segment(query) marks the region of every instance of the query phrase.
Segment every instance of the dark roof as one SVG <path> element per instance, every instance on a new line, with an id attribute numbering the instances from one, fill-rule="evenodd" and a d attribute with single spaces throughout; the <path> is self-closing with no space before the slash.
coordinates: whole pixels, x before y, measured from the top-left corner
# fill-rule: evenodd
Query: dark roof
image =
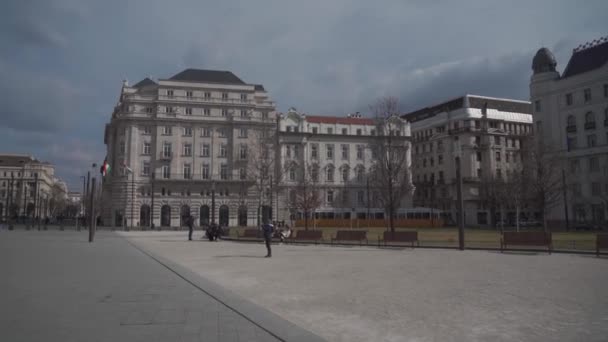
<path id="1" fill-rule="evenodd" d="M 590 47 L 582 49 L 575 49 L 572 55 L 561 78 L 565 78 L 594 70 L 600 68 L 608 62 L 608 40 L 602 39 L 603 43 L 592 45 Z"/>
<path id="2" fill-rule="evenodd" d="M 265 91 L 264 87 L 262 86 L 264 85 L 256 84 L 255 83 L 254 88 L 257 91 Z"/>
<path id="3" fill-rule="evenodd" d="M 146 78 L 142 80 L 134 85 L 133 86 L 134 88 L 138 88 L 151 85 L 155 85 L 158 84 L 149 78 Z"/>
<path id="4" fill-rule="evenodd" d="M 544 48 L 539 49 L 535 55 L 533 59 L 532 67 L 534 74 L 546 72 L 552 72 L 556 71 L 556 67 L 557 65 L 556 60 L 552 52 L 548 48 L 542 47 Z"/>
<path id="5" fill-rule="evenodd" d="M 485 105 L 487 103 L 488 108 L 502 111 L 511 112 L 531 114 L 532 112 L 532 108 L 531 103 L 522 101 L 475 96 L 466 95 L 431 107 L 427 107 L 402 115 L 403 118 L 410 122 L 417 122 L 434 116 L 441 112 L 457 110 L 463 108 L 475 108 L 482 109 Z"/>
<path id="6" fill-rule="evenodd" d="M 374 125 L 374 120 L 367 118 L 361 118 L 326 116 L 315 116 L 307 115 L 306 120 L 311 123 L 315 123 L 338 124 L 345 124 L 366 125 Z"/>
<path id="7" fill-rule="evenodd" d="M 0 155 L 0 166 L 2 166 L 7 167 L 5 166 L 20 167 L 24 165 L 24 164 L 33 163 L 39 163 L 39 161 L 30 156 L 26 155 Z"/>
<path id="8" fill-rule="evenodd" d="M 187 69 L 171 77 L 169 80 L 198 82 L 211 83 L 234 84 L 246 84 L 244 82 L 230 71 L 204 70 L 199 69 Z"/>

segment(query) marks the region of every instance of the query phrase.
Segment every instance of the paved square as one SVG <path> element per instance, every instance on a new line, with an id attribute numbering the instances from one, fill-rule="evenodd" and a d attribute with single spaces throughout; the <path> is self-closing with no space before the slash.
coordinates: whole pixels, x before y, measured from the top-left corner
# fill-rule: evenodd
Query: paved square
<path id="1" fill-rule="evenodd" d="M 130 232 L 121 234 L 142 248 L 177 263 L 214 282 L 331 341 L 605 341 L 608 334 L 608 259 L 585 255 L 533 253 L 502 253 L 489 251 L 464 251 L 433 249 L 412 249 L 390 250 L 367 247 L 346 247 L 273 245 L 273 258 L 264 260 L 265 249 L 262 243 L 209 242 L 205 241 L 186 242 L 186 232 Z"/>

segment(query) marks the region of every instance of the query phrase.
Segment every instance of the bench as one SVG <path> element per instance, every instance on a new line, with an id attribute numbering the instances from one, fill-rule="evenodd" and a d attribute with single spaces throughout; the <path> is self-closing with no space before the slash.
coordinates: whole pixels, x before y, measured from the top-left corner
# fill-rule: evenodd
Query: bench
<path id="1" fill-rule="evenodd" d="M 608 249 L 608 234 L 597 234 L 596 237 L 596 254 L 599 258 L 600 254 L 600 250 L 603 249 Z"/>
<path id="2" fill-rule="evenodd" d="M 357 240 L 361 246 L 363 241 L 365 241 L 368 245 L 368 241 L 366 236 L 367 232 L 368 231 L 354 230 L 345 230 L 343 231 L 337 231 L 336 236 L 336 237 L 331 239 L 331 243 L 332 245 L 334 241 L 350 241 L 357 242 Z"/>
<path id="3" fill-rule="evenodd" d="M 323 240 L 322 233 L 322 231 L 318 230 L 312 231 L 314 230 L 299 230 L 295 232 L 295 236 L 291 235 L 293 236 L 289 238 L 286 240 L 292 242 L 299 241 L 314 241 L 316 245 L 318 242 Z"/>
<path id="4" fill-rule="evenodd" d="M 386 247 L 387 242 L 405 242 L 410 243 L 413 248 L 415 242 L 417 246 L 419 246 L 418 233 L 417 231 L 399 231 L 393 232 L 389 231 L 385 231 L 383 235 L 383 239 L 378 241 L 379 247 L 382 241 Z"/>
<path id="5" fill-rule="evenodd" d="M 501 252 L 503 252 L 506 247 L 510 245 L 527 246 L 547 246 L 549 254 L 551 254 L 552 248 L 552 238 L 551 233 L 539 232 L 504 232 L 501 241 Z"/>
<path id="6" fill-rule="evenodd" d="M 252 228 L 254 229 L 244 229 L 242 233 L 240 234 L 239 235 L 237 231 L 237 238 L 240 239 L 257 239 L 262 238 L 262 234 L 260 230 L 256 228 Z"/>

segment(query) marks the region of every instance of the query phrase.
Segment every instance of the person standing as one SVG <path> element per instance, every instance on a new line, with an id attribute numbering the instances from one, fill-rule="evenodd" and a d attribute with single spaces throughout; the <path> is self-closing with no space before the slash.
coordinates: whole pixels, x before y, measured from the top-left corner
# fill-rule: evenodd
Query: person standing
<path id="1" fill-rule="evenodd" d="M 189 215 L 186 219 L 186 223 L 188 227 L 189 231 L 189 235 L 188 240 L 191 241 L 192 241 L 193 229 L 193 225 L 194 221 L 192 215 Z"/>
<path id="2" fill-rule="evenodd" d="M 268 258 L 272 256 L 271 245 L 272 238 L 274 233 L 274 226 L 270 223 L 266 222 L 266 223 L 262 225 L 262 229 L 265 242 L 267 250 L 267 254 L 268 255 L 264 256 Z"/>

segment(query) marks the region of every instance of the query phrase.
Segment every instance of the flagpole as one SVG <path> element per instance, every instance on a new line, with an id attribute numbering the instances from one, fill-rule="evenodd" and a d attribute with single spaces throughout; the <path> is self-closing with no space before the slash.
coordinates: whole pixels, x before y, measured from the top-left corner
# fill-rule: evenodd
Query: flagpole
<path id="1" fill-rule="evenodd" d="M 131 226 L 133 229 L 134 225 L 134 193 L 135 189 L 134 178 L 134 174 L 131 170 L 132 184 L 131 209 Z"/>

